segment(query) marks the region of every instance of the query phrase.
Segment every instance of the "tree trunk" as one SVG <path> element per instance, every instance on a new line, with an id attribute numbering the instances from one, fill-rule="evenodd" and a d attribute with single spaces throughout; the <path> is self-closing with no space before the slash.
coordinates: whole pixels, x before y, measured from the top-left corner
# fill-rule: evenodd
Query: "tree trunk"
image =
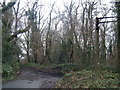
<path id="1" fill-rule="evenodd" d="M 97 71 L 99 68 L 99 63 L 100 65 L 99 60 L 99 20 L 100 19 L 96 18 L 96 59 L 95 64 Z"/>
<path id="2" fill-rule="evenodd" d="M 119 56 L 120 52 L 120 1 L 118 2 L 116 2 L 117 14 L 117 39 L 118 37 L 117 42 L 118 53 L 117 56 L 118 54 L 117 59 L 117 64 L 118 72 L 120 72 L 119 68 L 120 64 L 120 54 Z M 119 85 L 120 85 L 120 84 L 119 83 Z"/>

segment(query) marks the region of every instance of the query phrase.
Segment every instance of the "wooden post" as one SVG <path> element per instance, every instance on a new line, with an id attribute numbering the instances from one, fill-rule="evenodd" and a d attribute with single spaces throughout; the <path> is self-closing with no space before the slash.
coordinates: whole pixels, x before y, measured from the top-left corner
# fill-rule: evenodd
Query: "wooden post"
<path id="1" fill-rule="evenodd" d="M 117 22 L 115 21 L 102 21 L 104 22 L 98 21 L 103 19 L 106 18 L 117 18 L 115 17 L 98 17 L 100 18 L 96 17 L 96 32 L 95 30 L 96 38 L 96 46 L 95 59 L 95 64 L 96 68 L 95 66 L 96 70 L 100 70 L 100 62 L 99 51 L 100 53 L 99 48 L 99 24 L 102 23 Z M 117 63 L 119 68 L 120 62 L 120 54 L 119 56 L 120 50 L 120 17 L 118 17 L 118 24 L 119 22 L 118 27 L 118 62 Z M 117 16 L 120 16 L 120 12 L 119 15 Z"/>

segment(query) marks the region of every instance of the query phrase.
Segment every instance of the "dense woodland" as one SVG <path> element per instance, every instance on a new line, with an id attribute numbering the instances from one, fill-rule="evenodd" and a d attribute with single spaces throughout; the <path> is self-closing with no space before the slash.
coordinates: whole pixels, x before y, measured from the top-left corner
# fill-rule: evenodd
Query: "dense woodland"
<path id="1" fill-rule="evenodd" d="M 50 4 L 44 5 L 41 0 L 36 0 L 35 2 L 31 2 L 27 1 L 25 5 L 21 5 L 22 0 L 18 0 L 14 2 L 4 2 L 0 3 L 1 7 L 2 17 L 2 53 L 3 73 L 3 77 L 6 77 L 14 73 L 7 73 L 10 69 L 15 67 L 13 71 L 19 68 L 20 62 L 33 63 L 46 66 L 56 64 L 54 65 L 67 64 L 76 65 L 81 68 L 92 68 L 96 71 L 101 71 L 105 68 L 115 69 L 117 74 L 119 72 L 120 58 L 119 52 L 120 54 L 120 2 L 111 2 L 108 7 L 108 4 L 104 4 L 102 0 L 78 0 L 80 1 L 69 0 L 63 3 L 63 9 L 60 9 L 57 5 L 57 0 Z"/>

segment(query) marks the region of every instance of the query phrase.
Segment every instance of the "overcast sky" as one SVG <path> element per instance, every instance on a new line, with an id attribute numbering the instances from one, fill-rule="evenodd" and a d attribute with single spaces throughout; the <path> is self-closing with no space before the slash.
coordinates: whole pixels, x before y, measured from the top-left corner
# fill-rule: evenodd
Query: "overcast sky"
<path id="1" fill-rule="evenodd" d="M 32 2 L 39 1 L 41 4 L 49 6 L 50 5 L 54 3 L 55 1 L 55 5 L 60 9 L 63 9 L 64 7 L 64 3 L 70 2 L 72 0 L 20 0 L 21 1 L 21 5 L 19 6 L 24 7 L 26 2 Z M 103 3 L 108 5 L 108 8 L 111 4 L 109 3 L 114 0 L 98 0 L 97 1 L 101 1 Z M 96 1 L 96 0 L 73 0 L 74 2 L 85 1 Z M 9 2 L 12 1 L 16 1 L 14 0 L 6 0 L 5 1 Z M 4 1 L 5 0 L 0 0 L 0 2 Z M 18 1 L 20 1 L 18 0 L 16 0 Z"/>
<path id="2" fill-rule="evenodd" d="M 52 5 L 55 1 L 55 6 L 61 10 L 65 9 L 64 8 L 64 3 L 65 3 L 69 2 L 68 3 L 72 0 L 21 0 L 20 1 L 21 2 L 20 7 L 22 7 L 20 8 L 25 7 L 27 1 L 28 2 L 34 2 L 39 1 L 39 3 L 43 4 L 46 8 L 47 6 L 49 10 L 49 7 L 48 6 Z M 100 1 L 105 4 L 108 5 L 108 9 L 109 8 L 111 4 L 109 3 L 114 0 L 97 0 L 98 1 Z M 75 2 L 84 1 L 82 2 L 87 1 L 96 1 L 96 0 L 73 0 Z M 5 1 L 9 2 L 12 1 L 16 1 L 14 0 L 6 0 Z M 3 1 L 5 0 L 0 0 L 0 2 Z M 16 0 L 18 1 L 19 1 L 19 0 Z"/>
<path id="3" fill-rule="evenodd" d="M 48 4 L 53 4 L 51 3 L 56 2 L 57 5 L 59 6 L 63 6 L 63 3 L 66 2 L 70 2 L 71 0 L 37 0 L 40 1 L 41 3 Z M 101 0 L 101 3 L 102 1 L 104 4 L 108 4 L 109 5 L 112 0 Z M 25 2 L 27 1 L 32 2 L 38 1 L 36 0 L 21 0 L 23 4 Z M 88 1 L 86 0 L 72 0 L 78 2 L 81 1 Z M 87 0 L 90 1 L 96 1 L 94 0 Z M 7 0 L 9 1 L 11 0 Z M 97 0 L 99 1 L 100 1 L 100 0 Z"/>
<path id="4" fill-rule="evenodd" d="M 59 6 L 63 4 L 63 2 L 70 2 L 71 0 L 38 0 L 38 1 L 41 1 L 42 3 L 46 3 L 47 5 L 48 3 L 52 3 L 56 1 L 56 4 L 58 4 Z M 109 2 L 114 1 L 114 0 L 101 0 L 101 2 L 104 2 L 105 4 L 109 4 Z M 37 0 L 21 0 L 23 4 L 24 2 L 29 1 L 29 2 L 34 2 L 37 1 Z M 15 0 L 6 0 L 8 3 L 9 1 L 15 1 Z M 0 2 L 3 2 L 4 0 L 0 0 Z M 73 0 L 73 1 L 79 1 L 79 0 Z M 88 1 L 94 1 L 94 0 L 88 0 Z M 82 1 L 86 1 L 86 0 L 82 0 Z M 100 1 L 100 0 L 99 0 Z M 119 1 L 119 0 L 118 1 Z"/>

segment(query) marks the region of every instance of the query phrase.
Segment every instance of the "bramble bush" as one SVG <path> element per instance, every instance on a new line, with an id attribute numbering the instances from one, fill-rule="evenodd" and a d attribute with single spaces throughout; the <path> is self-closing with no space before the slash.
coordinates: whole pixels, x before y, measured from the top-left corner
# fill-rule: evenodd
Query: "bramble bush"
<path id="1" fill-rule="evenodd" d="M 2 74 L 3 80 L 7 80 L 12 79 L 15 77 L 15 73 L 17 72 L 20 67 L 20 64 L 17 62 L 12 62 L 10 63 L 3 63 L 2 68 Z"/>

